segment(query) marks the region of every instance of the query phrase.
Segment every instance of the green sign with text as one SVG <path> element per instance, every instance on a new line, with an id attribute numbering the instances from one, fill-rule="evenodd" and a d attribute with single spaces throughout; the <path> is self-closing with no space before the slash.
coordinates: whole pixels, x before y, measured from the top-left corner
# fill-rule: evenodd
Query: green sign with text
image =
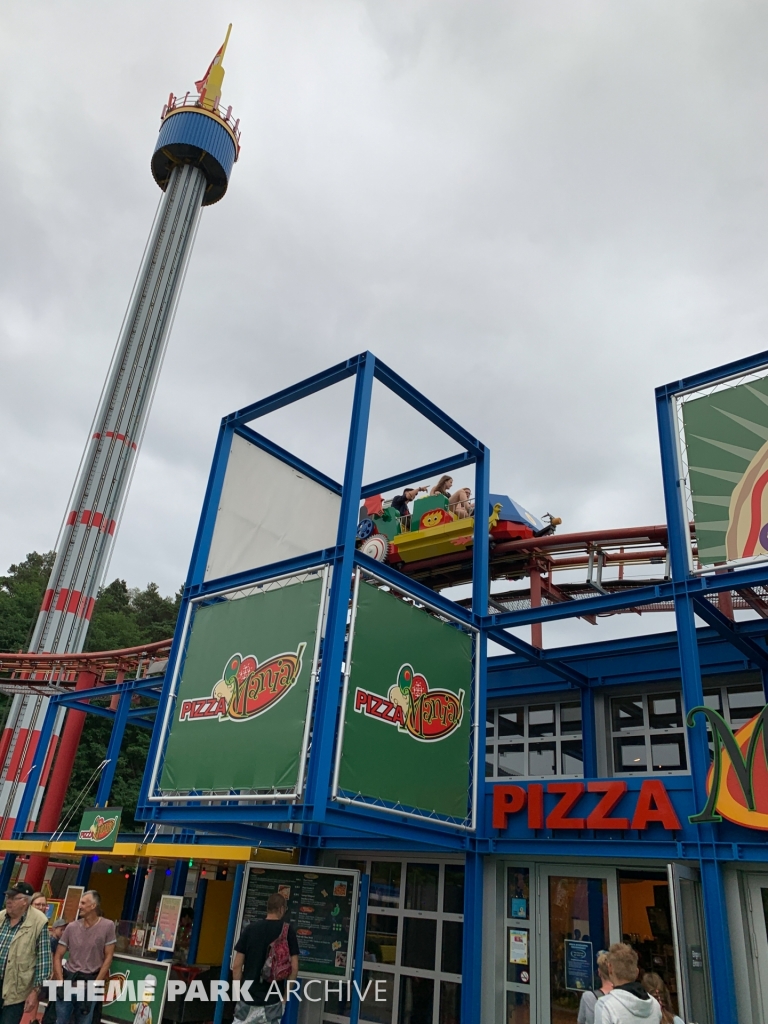
<path id="1" fill-rule="evenodd" d="M 86 810 L 82 816 L 75 844 L 75 850 L 94 851 L 100 850 L 109 851 L 113 849 L 118 835 L 122 808 L 118 807 L 106 808 L 93 807 Z"/>
<path id="2" fill-rule="evenodd" d="M 364 582 L 359 590 L 352 647 L 350 678 L 344 716 L 344 730 L 339 772 L 339 789 L 344 796 L 370 803 L 380 802 L 465 821 L 469 810 L 471 703 L 473 667 L 471 637 L 465 631 Z"/>
<path id="3" fill-rule="evenodd" d="M 309 694 L 311 673 L 323 580 L 316 578 L 247 596 L 198 607 L 194 613 L 167 745 L 160 787 L 164 792 L 227 790 L 292 791 L 297 785 Z"/>

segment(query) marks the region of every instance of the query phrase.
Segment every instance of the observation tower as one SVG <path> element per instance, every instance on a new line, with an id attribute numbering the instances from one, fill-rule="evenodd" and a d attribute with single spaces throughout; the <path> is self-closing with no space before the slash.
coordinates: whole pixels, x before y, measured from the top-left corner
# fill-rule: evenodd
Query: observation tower
<path id="1" fill-rule="evenodd" d="M 65 514 L 56 549 L 56 558 L 30 644 L 31 652 L 82 652 L 97 593 L 102 586 L 138 456 L 202 210 L 224 197 L 240 147 L 239 121 L 233 118 L 231 107 L 222 108 L 223 61 L 232 25 L 223 43 L 195 90 L 180 97 L 171 94 L 162 110 L 160 130 L 151 160 L 152 175 L 163 192 Z M 35 750 L 48 702 L 46 695 L 15 695 L 0 743 L 0 810 L 3 836 L 10 836 L 27 775 L 39 755 L 47 759 L 32 816 L 35 821 L 62 725 L 59 719 L 48 752 Z M 53 780 L 39 818 L 39 831 L 56 829 L 82 727 L 82 716 L 76 714 L 64 726 Z"/>

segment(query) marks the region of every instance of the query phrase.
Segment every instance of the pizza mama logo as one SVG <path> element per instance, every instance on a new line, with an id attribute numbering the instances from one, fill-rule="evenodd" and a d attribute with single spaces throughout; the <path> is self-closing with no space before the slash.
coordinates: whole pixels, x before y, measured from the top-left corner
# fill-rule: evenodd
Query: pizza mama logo
<path id="1" fill-rule="evenodd" d="M 111 818 L 105 819 L 98 814 L 94 819 L 90 827 L 79 831 L 78 838 L 82 840 L 97 842 L 102 842 L 108 838 L 117 827 L 118 820 L 117 816 Z"/>
<path id="2" fill-rule="evenodd" d="M 713 761 L 706 780 L 708 799 L 703 810 L 689 819 L 692 823 L 730 821 L 753 829 L 768 830 L 768 734 L 765 727 L 768 722 L 768 704 L 762 711 L 734 733 L 726 721 L 714 709 L 702 706 L 693 708 L 687 716 L 687 725 L 691 727 L 697 714 L 705 715 L 714 739 Z M 758 752 L 762 747 L 762 757 Z"/>
<path id="3" fill-rule="evenodd" d="M 457 730 L 463 718 L 464 691 L 460 689 L 458 695 L 445 689 L 430 689 L 425 675 L 415 673 L 411 665 L 406 663 L 402 665 L 398 673 L 397 682 L 390 688 L 387 699 L 358 687 L 355 694 L 354 710 L 369 717 L 374 717 L 421 741 L 429 742 L 442 740 Z"/>
<path id="4" fill-rule="evenodd" d="M 299 677 L 302 667 L 302 658 L 307 643 L 301 642 L 294 653 L 281 653 L 259 664 L 255 656 L 251 655 L 244 657 L 238 653 L 228 659 L 222 677 L 214 686 L 210 696 L 182 700 L 178 721 L 188 721 L 208 719 L 243 721 L 251 719 L 272 708 L 290 689 Z"/>

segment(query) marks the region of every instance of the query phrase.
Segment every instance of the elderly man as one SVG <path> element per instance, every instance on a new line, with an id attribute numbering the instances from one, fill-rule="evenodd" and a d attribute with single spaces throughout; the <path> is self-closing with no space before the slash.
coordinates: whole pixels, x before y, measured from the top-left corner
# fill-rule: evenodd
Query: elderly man
<path id="1" fill-rule="evenodd" d="M 30 906 L 34 890 L 28 883 L 19 882 L 5 892 L 5 909 L 0 912 L 0 975 L 2 979 L 2 1010 L 0 1014 L 0 1024 L 19 1024 L 24 1013 L 36 1014 L 42 985 L 51 976 L 51 954 L 46 915 Z"/>
<path id="2" fill-rule="evenodd" d="M 94 889 L 84 893 L 79 902 L 79 917 L 66 927 L 58 943 L 54 957 L 53 974 L 57 981 L 67 980 L 76 983 L 81 980 L 86 983 L 86 1002 L 75 998 L 68 1000 L 61 997 L 57 1000 L 57 1024 L 68 1024 L 74 1016 L 78 1024 L 91 1024 L 95 1003 L 87 1001 L 87 981 L 107 981 L 115 948 L 116 936 L 114 922 L 100 917 L 100 896 Z M 63 964 L 64 952 L 68 952 L 67 964 Z"/>

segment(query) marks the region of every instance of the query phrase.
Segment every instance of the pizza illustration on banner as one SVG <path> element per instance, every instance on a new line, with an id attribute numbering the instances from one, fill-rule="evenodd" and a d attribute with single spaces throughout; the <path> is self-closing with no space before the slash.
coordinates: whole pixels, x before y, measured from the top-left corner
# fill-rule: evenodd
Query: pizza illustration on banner
<path id="1" fill-rule="evenodd" d="M 300 675 L 306 642 L 301 642 L 296 651 L 278 654 L 259 664 L 257 658 L 251 654 L 245 657 L 238 653 L 228 658 L 221 678 L 215 684 L 210 695 L 199 698 L 186 699 L 181 702 L 179 721 L 191 721 L 213 719 L 239 721 L 247 721 L 271 709 L 289 691 Z"/>
<path id="2" fill-rule="evenodd" d="M 458 694 L 445 689 L 430 688 L 425 675 L 415 672 L 411 664 L 405 663 L 400 667 L 396 683 L 389 689 L 387 699 L 358 687 L 355 693 L 354 711 L 395 726 L 400 731 L 420 741 L 429 742 L 442 740 L 456 731 L 462 722 L 464 708 L 464 690 L 459 690 Z"/>
<path id="3" fill-rule="evenodd" d="M 79 831 L 78 836 L 79 840 L 88 840 L 94 842 L 102 842 L 108 838 L 116 828 L 119 820 L 119 816 L 117 816 L 105 819 L 98 814 L 94 819 L 90 827 Z"/>

